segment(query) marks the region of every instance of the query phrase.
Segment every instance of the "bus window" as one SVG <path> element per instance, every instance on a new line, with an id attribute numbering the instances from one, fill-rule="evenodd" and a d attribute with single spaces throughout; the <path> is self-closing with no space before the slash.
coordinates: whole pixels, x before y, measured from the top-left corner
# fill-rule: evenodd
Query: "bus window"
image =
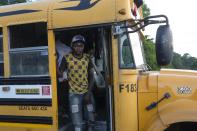
<path id="1" fill-rule="evenodd" d="M 124 69 L 129 68 L 134 68 L 135 66 L 134 62 L 131 48 L 130 43 L 128 37 L 128 35 L 126 34 L 122 35 L 120 35 L 119 38 L 119 54 L 120 68 L 126 68 Z"/>
<path id="2" fill-rule="evenodd" d="M 47 27 L 46 23 L 34 23 L 32 24 L 17 25 L 11 26 L 9 27 L 10 35 L 10 60 L 11 76 L 47 76 L 49 73 L 48 60 L 47 31 Z"/>
<path id="3" fill-rule="evenodd" d="M 4 70 L 3 59 L 3 39 L 2 32 L 2 28 L 0 28 L 0 76 L 1 78 L 4 74 Z"/>

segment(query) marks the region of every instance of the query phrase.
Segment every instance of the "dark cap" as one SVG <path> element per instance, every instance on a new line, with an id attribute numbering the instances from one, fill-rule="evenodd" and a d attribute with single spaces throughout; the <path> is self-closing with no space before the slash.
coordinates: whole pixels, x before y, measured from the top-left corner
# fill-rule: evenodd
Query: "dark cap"
<path id="1" fill-rule="evenodd" d="M 75 35 L 72 39 L 71 43 L 74 44 L 72 43 L 81 42 L 84 44 L 85 44 L 85 38 L 81 35 Z"/>

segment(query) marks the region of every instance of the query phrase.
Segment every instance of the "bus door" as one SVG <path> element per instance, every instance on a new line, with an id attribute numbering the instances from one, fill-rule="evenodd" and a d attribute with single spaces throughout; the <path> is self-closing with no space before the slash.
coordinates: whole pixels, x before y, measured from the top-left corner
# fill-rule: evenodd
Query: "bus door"
<path id="1" fill-rule="evenodd" d="M 2 44 L 4 53 L 0 52 L 0 65 L 4 65 L 3 73 L 1 73 L 0 80 L 0 130 L 3 131 L 51 131 L 53 122 L 52 113 L 52 91 L 51 80 L 49 76 L 48 51 L 47 24 L 43 22 L 38 23 L 25 24 L 17 25 L 13 25 L 8 27 L 4 27 L 0 36 L 0 51 L 2 51 Z M 3 42 L 1 41 L 3 36 Z M 2 60 L 4 58 L 4 64 Z M 3 55 L 4 57 L 1 57 Z"/>
<path id="2" fill-rule="evenodd" d="M 136 63 L 134 57 L 134 53 L 137 53 L 132 51 L 132 42 L 136 42 L 129 38 L 134 34 L 127 34 L 125 28 L 120 28 L 118 27 L 125 26 L 124 22 L 115 26 L 114 27 L 114 34 L 112 48 L 113 54 L 112 52 L 113 62 L 113 68 L 114 86 L 114 90 L 115 120 L 115 127 L 116 131 L 130 131 L 130 130 L 134 131 L 138 131 L 137 101 L 137 82 L 138 70 L 136 70 Z"/>
<path id="3" fill-rule="evenodd" d="M 110 45 L 111 41 L 111 29 L 110 25 L 105 27 L 83 27 L 81 28 L 56 31 L 55 34 L 56 38 L 58 36 L 62 43 L 68 46 L 71 46 L 70 42 L 71 44 L 72 37 L 78 34 L 84 36 L 86 43 L 85 42 L 84 52 L 90 56 L 94 69 L 94 84 L 92 88 L 92 92 L 94 97 L 95 113 L 95 121 L 91 123 L 89 123 L 84 119 L 83 119 L 85 123 L 91 124 L 95 129 L 95 130 L 102 131 L 111 131 L 112 129 L 112 105 L 111 101 L 112 93 L 111 94 L 112 86 L 110 80 L 112 75 L 110 74 L 111 70 L 110 66 L 111 64 L 111 60 L 110 62 L 111 55 L 110 51 L 111 51 Z M 73 131 L 73 127 L 69 108 L 68 97 L 68 92 L 69 94 L 68 87 L 69 89 L 68 84 L 66 81 L 61 81 L 59 80 L 57 84 L 58 107 L 58 117 L 59 123 L 58 121 L 59 130 L 69 131 Z M 80 75 L 81 70 L 78 70 L 78 71 Z"/>

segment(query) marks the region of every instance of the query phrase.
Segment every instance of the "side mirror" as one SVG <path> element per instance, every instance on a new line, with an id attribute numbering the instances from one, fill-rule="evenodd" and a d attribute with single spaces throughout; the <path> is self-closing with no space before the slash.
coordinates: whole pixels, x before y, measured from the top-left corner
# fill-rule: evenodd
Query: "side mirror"
<path id="1" fill-rule="evenodd" d="M 170 29 L 169 25 L 162 25 L 157 29 L 156 40 L 156 47 L 155 45 L 156 51 L 156 57 L 158 65 L 163 66 L 170 64 L 171 61 L 173 56 L 173 43 L 172 45 L 173 40 L 172 33 Z"/>

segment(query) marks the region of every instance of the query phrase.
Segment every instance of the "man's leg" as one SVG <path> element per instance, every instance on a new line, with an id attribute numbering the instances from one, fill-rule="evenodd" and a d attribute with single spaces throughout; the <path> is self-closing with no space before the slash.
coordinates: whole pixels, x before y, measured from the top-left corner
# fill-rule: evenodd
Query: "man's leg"
<path id="1" fill-rule="evenodd" d="M 77 94 L 69 93 L 69 102 L 71 114 L 71 116 L 74 127 L 75 130 L 73 131 L 83 131 L 83 127 L 84 123 L 82 117 L 82 96 Z"/>
<path id="2" fill-rule="evenodd" d="M 85 117 L 89 120 L 88 121 L 94 122 L 95 120 L 95 113 L 94 115 L 95 111 L 94 100 L 93 95 L 91 92 L 91 97 L 90 102 L 85 105 L 85 113 L 87 116 Z M 94 131 L 92 126 L 90 124 L 88 127 L 88 131 Z"/>

